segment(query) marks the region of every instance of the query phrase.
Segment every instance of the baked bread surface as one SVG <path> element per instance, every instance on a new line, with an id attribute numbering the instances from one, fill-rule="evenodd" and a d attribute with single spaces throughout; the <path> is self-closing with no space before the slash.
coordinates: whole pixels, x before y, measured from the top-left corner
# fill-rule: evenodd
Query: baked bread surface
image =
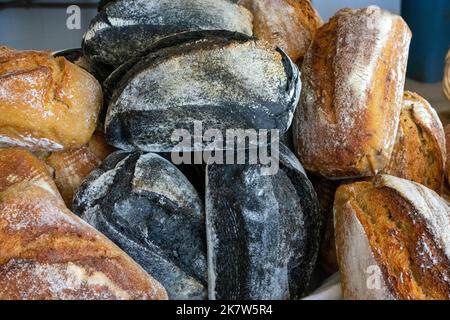
<path id="1" fill-rule="evenodd" d="M 341 275 L 344 299 L 450 299 L 450 233 L 449 206 L 434 191 L 414 182 L 387 175 L 376 176 L 373 182 L 358 182 L 342 186 L 337 190 L 334 207 L 337 254 Z"/>
<path id="2" fill-rule="evenodd" d="M 374 6 L 356 10 L 342 9 L 327 23 L 320 28 L 306 54 L 302 69 L 302 87 L 301 99 L 294 118 L 294 141 L 298 155 L 306 169 L 328 178 L 344 178 L 368 176 L 378 173 L 387 165 L 394 145 L 400 114 L 407 58 L 411 32 L 402 18 Z"/>
<path id="3" fill-rule="evenodd" d="M 267 41 L 283 49 L 291 58 L 295 63 L 300 63 L 304 56 L 317 30 L 323 23 L 321 18 L 309 0 L 240 0 L 239 3 L 248 9 L 253 15 L 253 32 L 254 36 Z"/>
<path id="4" fill-rule="evenodd" d="M 441 194 L 444 180 L 446 157 L 445 135 L 443 127 L 438 115 L 431 105 L 422 97 L 416 93 L 406 91 L 404 94 L 403 107 L 401 111 L 400 120 L 396 141 L 389 164 L 382 172 L 384 173 L 420 183 Z"/>
<path id="5" fill-rule="evenodd" d="M 100 85 L 94 77 L 84 70 L 61 57 L 54 58 L 50 52 L 30 51 L 20 51 L 0 46 L 0 146 L 17 146 L 37 150 L 60 150 L 79 147 L 88 142 L 96 127 L 98 115 L 102 102 L 102 91 Z"/>
<path id="6" fill-rule="evenodd" d="M 136 299 L 167 299 L 165 289 L 116 246 L 101 234 L 71 212 L 65 206 L 44 164 L 28 151 L 16 148 L 0 149 L 0 300 L 11 299 Z"/>

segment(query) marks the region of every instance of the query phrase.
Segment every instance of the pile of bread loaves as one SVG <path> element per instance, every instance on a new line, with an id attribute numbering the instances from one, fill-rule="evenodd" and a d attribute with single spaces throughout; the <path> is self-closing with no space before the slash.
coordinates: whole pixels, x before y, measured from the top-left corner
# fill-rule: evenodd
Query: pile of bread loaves
<path id="1" fill-rule="evenodd" d="M 0 48 L 0 299 L 300 299 L 317 287 L 317 274 L 340 272 L 344 299 L 450 299 L 450 208 L 445 200 L 448 174 L 445 133 L 438 115 L 426 100 L 413 92 L 404 92 L 405 72 L 411 33 L 402 18 L 374 6 L 357 10 L 342 9 L 325 25 L 308 0 L 103 0 L 83 39 L 81 48 L 54 53 Z M 171 151 L 193 156 L 210 145 L 206 141 L 181 148 L 171 136 L 179 128 L 195 137 L 194 123 L 201 123 L 203 130 L 268 129 L 279 131 L 279 170 L 271 175 L 264 174 L 265 164 L 252 162 L 187 164 L 172 163 Z"/>

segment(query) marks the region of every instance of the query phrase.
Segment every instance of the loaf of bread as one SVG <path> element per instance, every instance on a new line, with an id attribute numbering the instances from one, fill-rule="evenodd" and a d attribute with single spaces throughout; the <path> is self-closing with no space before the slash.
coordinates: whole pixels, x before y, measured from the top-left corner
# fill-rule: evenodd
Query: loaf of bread
<path id="1" fill-rule="evenodd" d="M 319 260 L 322 271 L 330 275 L 338 271 L 338 267 L 336 255 L 334 232 L 333 210 L 334 198 L 336 190 L 342 181 L 330 180 L 310 174 L 308 176 L 311 182 L 317 195 L 320 207 L 320 212 L 323 222 L 323 229 L 319 254 Z"/>
<path id="2" fill-rule="evenodd" d="M 1 245 L 0 256 L 0 300 L 9 299 L 142 299 L 166 299 L 165 289 L 116 246 L 102 235 L 68 210 L 59 196 L 55 196 L 55 186 L 46 174 L 44 165 L 26 151 L 14 149 L 8 149 L 0 151 L 0 241 Z"/>
<path id="3" fill-rule="evenodd" d="M 88 222 L 118 245 L 166 288 L 170 299 L 206 299 L 207 293 L 206 243 L 203 203 L 195 189 L 182 173 L 167 160 L 155 154 L 129 153 L 122 151 L 116 151 L 107 157 L 100 167 L 94 170 L 82 184 L 75 196 L 73 207 L 74 212 Z"/>
<path id="4" fill-rule="evenodd" d="M 206 171 L 206 225 L 208 249 L 208 264 L 209 298 L 223 300 L 272 300 L 299 299 L 304 295 L 309 285 L 318 254 L 322 221 L 319 211 L 319 205 L 316 194 L 301 165 L 290 150 L 280 144 L 280 167 L 276 174 L 264 175 L 261 164 L 208 164 Z"/>
<path id="5" fill-rule="evenodd" d="M 229 0 L 116 0 L 101 4 L 100 10 L 91 22 L 84 36 L 82 45 L 84 53 L 90 60 L 111 65 L 117 67 L 134 57 L 141 55 L 147 48 L 160 39 L 179 33 L 204 30 L 224 30 L 252 35 L 252 15 L 247 9 Z"/>
<path id="6" fill-rule="evenodd" d="M 445 134 L 442 124 L 436 112 L 428 102 L 418 94 L 406 91 L 404 94 L 403 106 L 401 111 L 400 120 L 395 143 L 389 164 L 383 171 L 383 173 L 399 177 L 417 182 L 441 194 L 444 180 L 446 157 Z"/>
<path id="7" fill-rule="evenodd" d="M 388 175 L 379 175 L 372 181 L 358 182 L 341 186 L 336 193 L 334 208 L 336 243 L 343 295 L 347 299 L 450 299 L 450 206 L 433 191 L 420 184 Z"/>
<path id="8" fill-rule="evenodd" d="M 54 180 L 68 208 L 72 208 L 72 202 L 74 194 L 80 185 L 90 172 L 101 164 L 101 163 L 113 150 L 106 142 L 102 133 L 97 131 L 94 134 L 89 142 L 80 148 L 61 152 L 53 152 L 45 158 L 45 161 L 52 171 Z"/>
<path id="9" fill-rule="evenodd" d="M 443 80 L 443 89 L 444 93 L 450 103 L 450 49 L 446 57 L 445 68 Z"/>
<path id="10" fill-rule="evenodd" d="M 100 85 L 94 77 L 81 68 L 69 62 L 63 57 L 53 57 L 50 52 L 28 51 L 20 51 L 0 46 L 0 146 L 18 146 L 36 150 L 61 150 L 71 148 L 78 148 L 88 142 L 96 127 L 98 115 L 102 102 L 102 91 Z"/>
<path id="11" fill-rule="evenodd" d="M 323 23 L 322 19 L 312 5 L 310 0 L 240 0 L 237 2 L 250 10 L 253 14 L 253 35 L 283 49 L 291 58 L 295 62 L 300 65 L 303 58 L 317 30 Z"/>
<path id="12" fill-rule="evenodd" d="M 388 164 L 395 141 L 401 108 L 407 58 L 411 32 L 402 18 L 374 6 L 356 10 L 346 9 L 340 10 L 330 21 L 320 28 L 306 54 L 302 68 L 302 87 L 301 100 L 295 114 L 293 131 L 297 154 L 306 169 L 328 178 L 342 178 L 370 176 L 379 172 Z"/>
<path id="13" fill-rule="evenodd" d="M 204 130 L 220 130 L 224 137 L 229 128 L 250 129 L 278 129 L 281 136 L 290 126 L 300 93 L 300 82 L 298 68 L 287 55 L 261 40 L 256 40 L 240 34 L 219 31 L 182 34 L 168 38 L 156 44 L 157 48 L 128 69 L 119 79 L 115 78 L 116 72 L 111 75 L 115 79 L 108 90 L 113 92 L 108 108 L 105 123 L 105 133 L 108 143 L 123 150 L 133 150 L 138 149 L 149 152 L 197 151 L 202 148 L 207 148 L 210 143 L 205 140 L 191 145 L 187 139 L 182 139 L 184 144 L 179 143 L 174 133 L 180 133 L 180 129 L 195 137 L 199 122 Z"/>
<path id="14" fill-rule="evenodd" d="M 7 148 L 3 149 L 0 149 L 0 192 L 4 191 L 15 184 L 22 182 L 31 182 L 37 185 L 41 185 L 45 188 L 61 201 L 62 199 L 50 173 L 45 164 L 28 151 L 21 148 Z"/>

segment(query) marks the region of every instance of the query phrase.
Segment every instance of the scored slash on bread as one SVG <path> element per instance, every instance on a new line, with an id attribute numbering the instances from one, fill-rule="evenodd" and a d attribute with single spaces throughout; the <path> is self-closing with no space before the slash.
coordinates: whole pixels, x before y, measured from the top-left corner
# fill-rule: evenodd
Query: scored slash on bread
<path id="1" fill-rule="evenodd" d="M 0 152 L 0 299 L 163 299 L 167 298 L 165 289 L 113 243 L 66 208 L 44 164 L 32 156 L 28 151 L 17 149 L 5 149 Z"/>
<path id="2" fill-rule="evenodd" d="M 358 182 L 341 186 L 336 193 L 334 209 L 337 255 L 339 264 L 344 298 L 351 299 L 450 299 L 450 207 L 437 193 L 417 183 L 387 175 L 379 175 L 372 181 Z"/>

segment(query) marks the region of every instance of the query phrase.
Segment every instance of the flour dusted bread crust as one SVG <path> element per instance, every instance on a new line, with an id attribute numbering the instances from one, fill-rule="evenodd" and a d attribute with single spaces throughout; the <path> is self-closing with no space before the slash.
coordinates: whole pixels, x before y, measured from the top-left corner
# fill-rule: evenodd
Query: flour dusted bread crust
<path id="1" fill-rule="evenodd" d="M 384 173 L 420 183 L 434 190 L 439 193 L 441 193 L 444 180 L 446 156 L 445 135 L 443 127 L 438 115 L 431 105 L 423 98 L 419 95 L 408 91 L 404 93 L 403 106 L 401 112 L 399 125 L 395 144 L 389 164 L 382 173 Z"/>
<path id="2" fill-rule="evenodd" d="M 443 82 L 443 89 L 444 93 L 450 103 L 450 49 L 448 53 L 447 52 L 445 68 Z"/>
<path id="3" fill-rule="evenodd" d="M 103 134 L 99 132 L 95 132 L 90 141 L 85 145 L 80 148 L 61 152 L 52 152 L 45 160 L 47 164 L 52 170 L 54 180 L 67 206 L 71 208 L 74 194 L 83 181 L 88 175 L 93 170 L 100 165 L 103 160 L 113 151 L 113 148 L 107 145 L 105 140 Z"/>
<path id="4" fill-rule="evenodd" d="M 147 274 L 123 252 L 98 232 L 69 211 L 65 206 L 43 163 L 26 150 L 16 149 L 5 149 L 0 151 L 0 300 L 9 299 L 165 299 L 166 295 L 164 288 Z"/>
<path id="5" fill-rule="evenodd" d="M 54 58 L 50 52 L 28 51 L 20 51 L 0 46 L 0 146 L 18 146 L 36 150 L 59 150 L 79 147 L 88 142 L 96 127 L 98 115 L 102 102 L 102 93 L 100 85 L 94 77 L 84 70 L 61 57 Z"/>
<path id="6" fill-rule="evenodd" d="M 317 30 L 323 23 L 322 19 L 312 5 L 310 0 L 240 0 L 237 2 L 247 8 L 253 15 L 253 35 L 283 49 L 291 58 L 295 63 L 300 63 L 304 56 Z"/>
<path id="7" fill-rule="evenodd" d="M 379 172 L 387 165 L 394 145 L 401 107 L 407 57 L 411 33 L 403 19 L 372 5 L 371 7 L 356 10 L 346 9 L 340 10 L 331 20 L 319 29 L 305 57 L 302 69 L 302 86 L 301 101 L 294 117 L 294 141 L 298 155 L 306 169 L 329 178 L 341 178 L 369 176 Z"/>
<path id="8" fill-rule="evenodd" d="M 379 175 L 372 181 L 357 182 L 339 187 L 336 193 L 334 212 L 337 254 L 344 298 L 351 299 L 450 299 L 450 209 L 447 203 L 433 191 L 417 183 L 387 175 Z"/>

